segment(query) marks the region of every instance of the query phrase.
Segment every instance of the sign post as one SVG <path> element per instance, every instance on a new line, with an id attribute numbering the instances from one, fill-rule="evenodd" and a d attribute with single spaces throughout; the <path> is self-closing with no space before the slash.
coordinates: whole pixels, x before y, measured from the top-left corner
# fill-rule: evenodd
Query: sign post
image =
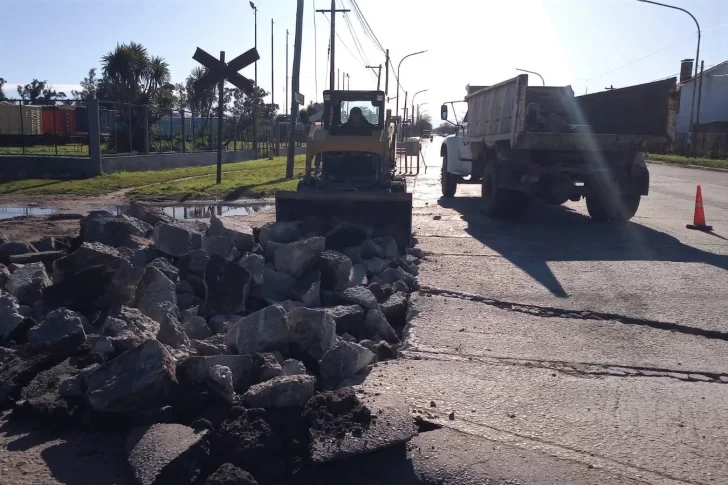
<path id="1" fill-rule="evenodd" d="M 225 64 L 225 52 L 221 51 L 219 60 L 198 47 L 192 58 L 207 68 L 206 73 L 194 84 L 195 90 L 202 91 L 208 89 L 217 84 L 218 88 L 218 125 L 217 172 L 216 183 L 221 184 L 223 123 L 224 107 L 224 84 L 226 80 L 243 91 L 249 96 L 253 95 L 255 86 L 253 82 L 236 72 L 260 59 L 259 54 L 255 48 L 249 50 Z"/>

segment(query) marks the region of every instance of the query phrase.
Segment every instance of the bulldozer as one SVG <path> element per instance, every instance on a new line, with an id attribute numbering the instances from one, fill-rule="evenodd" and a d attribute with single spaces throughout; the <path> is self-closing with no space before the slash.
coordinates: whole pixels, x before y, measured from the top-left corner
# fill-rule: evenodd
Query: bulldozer
<path id="1" fill-rule="evenodd" d="M 396 175 L 396 151 L 397 129 L 389 109 L 385 111 L 385 95 L 383 91 L 327 90 L 323 93 L 324 101 L 322 119 L 312 126 L 308 136 L 304 175 L 295 191 L 280 191 L 275 194 L 276 221 L 312 221 L 325 227 L 316 229 L 327 231 L 342 223 L 369 228 L 373 237 L 387 235 L 394 237 L 402 251 L 409 246 L 412 232 L 412 194 L 407 192 L 406 178 Z"/>

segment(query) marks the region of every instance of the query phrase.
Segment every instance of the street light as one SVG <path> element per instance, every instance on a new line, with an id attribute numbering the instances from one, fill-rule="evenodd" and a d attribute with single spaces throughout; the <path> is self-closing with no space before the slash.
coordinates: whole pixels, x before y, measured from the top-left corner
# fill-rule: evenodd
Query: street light
<path id="1" fill-rule="evenodd" d="M 396 113 L 399 113 L 399 101 L 400 81 L 399 83 L 400 75 L 400 68 L 402 63 L 405 59 L 409 57 L 427 52 L 427 50 L 422 50 L 424 51 L 420 51 L 409 54 L 403 57 L 400 61 L 398 65 L 397 74 L 397 84 L 396 109 Z"/>
<path id="2" fill-rule="evenodd" d="M 688 10 L 675 6 L 661 3 L 650 0 L 636 0 L 638 1 L 681 11 L 687 14 L 692 18 L 696 25 L 698 30 L 698 37 L 695 64 L 695 72 L 694 76 L 695 84 L 692 91 L 692 97 L 690 118 L 691 140 L 691 151 L 694 155 L 694 145 L 693 143 L 695 135 L 695 127 L 693 123 L 695 107 L 695 96 L 697 88 L 697 82 L 699 58 L 701 35 L 700 26 L 697 20 Z M 699 99 L 697 110 L 700 111 L 700 101 Z"/>
<path id="3" fill-rule="evenodd" d="M 536 72 L 517 68 L 514 70 L 527 73 L 534 74 L 541 78 L 542 82 L 542 85 L 545 86 L 545 83 L 544 79 L 541 75 Z"/>
<path id="4" fill-rule="evenodd" d="M 414 94 L 412 98 L 412 108 L 411 117 L 414 121 L 414 108 L 415 104 L 414 102 L 417 95 L 423 92 L 425 92 L 429 90 L 429 88 L 418 91 Z"/>
<path id="5" fill-rule="evenodd" d="M 417 104 L 417 119 L 419 122 L 420 118 L 420 107 L 425 105 L 430 103 L 428 102 L 425 102 Z M 423 113 L 427 111 L 428 110 L 424 110 Z"/>

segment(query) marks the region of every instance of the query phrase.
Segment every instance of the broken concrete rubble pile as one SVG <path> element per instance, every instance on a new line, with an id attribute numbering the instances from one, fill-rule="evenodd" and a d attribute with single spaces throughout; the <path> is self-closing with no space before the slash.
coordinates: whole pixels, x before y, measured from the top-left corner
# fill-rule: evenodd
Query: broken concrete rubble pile
<path id="1" fill-rule="evenodd" d="M 366 436 L 369 422 L 362 418 L 370 410 L 345 385 L 380 361 L 396 357 L 405 330 L 410 292 L 416 290 L 421 250 L 398 247 L 393 237 L 373 237 L 364 229 L 341 226 L 323 235 L 304 230 L 303 222 L 271 223 L 247 230 L 227 228 L 224 220 L 213 216 L 209 224 L 201 221 L 174 221 L 160 211 L 133 203 L 128 214 L 115 216 L 100 210 L 81 219 L 79 236 L 72 240 L 43 239 L 33 243 L 10 241 L 0 245 L 0 404 L 20 417 L 38 419 L 52 427 L 77 426 L 134 428 L 127 441 L 130 467 L 137 482 L 144 484 L 185 483 L 219 482 L 227 476 L 249 477 L 248 483 L 286 482 L 295 471 L 314 462 L 308 444 L 321 441 Z M 334 401 L 356 410 L 353 420 L 338 415 L 329 427 L 324 420 L 333 413 L 316 413 L 311 407 L 330 407 Z M 404 441 L 401 432 L 394 441 L 378 438 L 379 448 Z"/>

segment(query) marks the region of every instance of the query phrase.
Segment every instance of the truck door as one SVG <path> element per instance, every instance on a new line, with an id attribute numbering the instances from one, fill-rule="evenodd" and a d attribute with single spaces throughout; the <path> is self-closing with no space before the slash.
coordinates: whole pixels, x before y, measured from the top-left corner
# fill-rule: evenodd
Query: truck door
<path id="1" fill-rule="evenodd" d="M 462 126 L 461 132 L 459 133 L 458 140 L 458 155 L 461 160 L 472 160 L 472 155 L 470 149 L 470 144 L 465 141 L 468 136 L 468 125 L 466 121 Z"/>

